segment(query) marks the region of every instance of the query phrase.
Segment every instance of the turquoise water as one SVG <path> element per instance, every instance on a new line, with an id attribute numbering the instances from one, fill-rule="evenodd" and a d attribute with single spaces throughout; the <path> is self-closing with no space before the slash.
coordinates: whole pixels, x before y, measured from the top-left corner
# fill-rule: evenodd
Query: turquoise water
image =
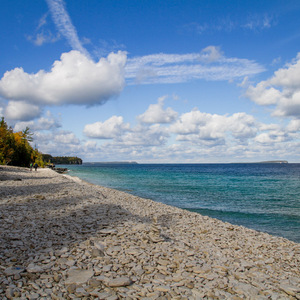
<path id="1" fill-rule="evenodd" d="M 87 163 L 82 165 L 75 165 L 68 166 L 70 176 L 76 176 L 92 183 L 124 191 L 142 197 L 165 203 L 235 224 L 287 238 L 300 243 L 300 164 L 126 164 L 96 164 Z"/>

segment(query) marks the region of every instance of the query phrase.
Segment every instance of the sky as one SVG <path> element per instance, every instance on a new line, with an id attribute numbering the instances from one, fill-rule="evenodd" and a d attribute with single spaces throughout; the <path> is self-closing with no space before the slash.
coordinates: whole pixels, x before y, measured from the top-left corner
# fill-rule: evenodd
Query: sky
<path id="1" fill-rule="evenodd" d="M 300 163 L 300 0 L 227 0 L 196 1 L 163 0 L 85 0 L 2 0 L 0 14 L 0 114 L 16 132 L 29 127 L 34 137 L 33 143 L 41 152 L 57 156 L 78 156 L 85 162 L 116 161 L 135 161 L 141 163 L 215 163 L 248 162 L 271 160 L 286 160 Z"/>

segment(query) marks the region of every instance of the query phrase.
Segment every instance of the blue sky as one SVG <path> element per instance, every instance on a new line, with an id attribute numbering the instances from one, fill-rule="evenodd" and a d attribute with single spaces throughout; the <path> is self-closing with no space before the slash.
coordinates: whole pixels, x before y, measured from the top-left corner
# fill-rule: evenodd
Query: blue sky
<path id="1" fill-rule="evenodd" d="M 1 43 L 0 52 L 0 113 L 15 130 L 21 130 L 28 126 L 34 134 L 34 142 L 40 151 L 54 155 L 76 155 L 87 161 L 186 162 L 235 162 L 286 159 L 292 162 L 300 162 L 299 148 L 300 144 L 300 53 L 300 1 L 140 1 L 58 0 L 32 1 L 2 1 L 0 16 Z"/>

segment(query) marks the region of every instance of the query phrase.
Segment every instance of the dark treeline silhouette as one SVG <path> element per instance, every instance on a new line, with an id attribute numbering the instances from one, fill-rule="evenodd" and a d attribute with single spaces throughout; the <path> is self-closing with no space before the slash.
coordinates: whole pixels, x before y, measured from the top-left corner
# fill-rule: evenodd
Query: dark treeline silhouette
<path id="1" fill-rule="evenodd" d="M 58 156 L 54 157 L 48 154 L 43 154 L 43 159 L 46 163 L 53 164 L 82 164 L 82 159 L 78 157 L 66 156 Z"/>

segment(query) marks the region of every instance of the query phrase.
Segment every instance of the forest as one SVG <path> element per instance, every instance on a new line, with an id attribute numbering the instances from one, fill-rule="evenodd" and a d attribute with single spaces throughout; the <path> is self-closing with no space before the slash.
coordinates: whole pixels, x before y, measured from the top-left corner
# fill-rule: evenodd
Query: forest
<path id="1" fill-rule="evenodd" d="M 0 124 L 0 164 L 5 165 L 9 165 L 25 167 L 29 167 L 30 163 L 38 163 L 39 166 L 44 166 L 42 155 L 38 150 L 33 148 L 30 143 L 33 141 L 33 135 L 30 131 L 28 127 L 22 131 L 14 132 L 12 128 L 8 126 L 3 117 L 2 118 Z"/>
<path id="2" fill-rule="evenodd" d="M 47 163 L 52 164 L 82 164 L 82 159 L 77 157 L 67 156 L 52 156 L 48 154 L 43 154 L 42 156 L 44 161 Z"/>
<path id="3" fill-rule="evenodd" d="M 30 143 L 33 141 L 33 135 L 28 127 L 22 131 L 14 132 L 12 128 L 8 126 L 3 117 L 0 122 L 0 165 L 8 165 L 25 167 L 29 167 L 31 163 L 37 163 L 41 168 L 49 164 L 81 164 L 82 160 L 77 157 L 53 157 L 48 154 L 43 154 L 39 152 L 37 148 L 33 148 Z"/>

